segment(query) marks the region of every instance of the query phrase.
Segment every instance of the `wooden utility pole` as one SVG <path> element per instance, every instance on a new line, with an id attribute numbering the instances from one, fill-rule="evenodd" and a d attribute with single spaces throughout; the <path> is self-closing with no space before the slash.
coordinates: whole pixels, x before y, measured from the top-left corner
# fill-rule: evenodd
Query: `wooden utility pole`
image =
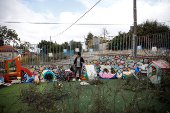
<path id="1" fill-rule="evenodd" d="M 137 47 L 136 43 L 137 33 L 137 17 L 136 4 L 136 0 L 133 0 L 133 11 L 134 23 L 134 27 L 133 40 L 133 56 L 135 59 L 137 52 Z"/>
<path id="2" fill-rule="evenodd" d="M 51 52 L 51 35 L 50 37 L 50 54 Z"/>

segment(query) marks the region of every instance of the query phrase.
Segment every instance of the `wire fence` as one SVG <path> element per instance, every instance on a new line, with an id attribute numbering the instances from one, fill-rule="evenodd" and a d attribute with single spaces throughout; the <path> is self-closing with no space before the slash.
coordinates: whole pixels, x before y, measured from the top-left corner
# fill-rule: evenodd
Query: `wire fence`
<path id="1" fill-rule="evenodd" d="M 135 41 L 137 46 L 137 56 L 160 56 L 169 57 L 170 55 L 170 46 L 169 48 L 170 42 L 170 32 L 166 32 L 168 33 L 150 34 L 152 35 L 142 36 L 138 36 Z M 133 35 L 124 35 L 120 36 L 117 36 L 112 39 L 111 40 L 106 38 L 107 42 L 98 44 L 99 45 L 95 44 L 90 48 L 94 50 L 94 54 L 99 54 L 99 56 L 103 54 L 112 54 L 110 53 L 117 54 L 127 54 L 132 55 L 133 51 Z"/>
<path id="2" fill-rule="evenodd" d="M 24 46 L 22 48 L 18 48 L 10 46 L 0 46 L 0 69 L 4 69 L 4 63 L 5 59 L 12 59 L 18 56 L 18 54 L 21 54 L 21 65 L 43 65 L 55 63 L 60 62 L 67 59 L 68 60 L 67 62 L 71 63 L 73 54 L 74 54 L 79 51 L 82 52 L 82 44 L 72 45 L 68 45 L 64 47 L 58 46 L 55 45 L 57 44 L 49 45 L 41 45 L 41 47 L 38 47 L 38 44 L 33 44 L 28 47 Z M 165 33 L 153 34 L 146 36 L 138 36 L 136 40 L 137 46 L 137 56 L 159 56 L 170 57 L 170 46 L 169 48 L 170 42 L 170 32 Z M 129 54 L 127 55 L 132 55 L 133 51 L 133 39 L 132 41 L 133 36 L 131 35 L 124 35 L 120 36 L 117 36 L 110 40 L 103 42 L 100 41 L 100 44 L 92 44 L 88 49 L 87 54 L 86 56 L 90 55 L 92 58 L 91 54 L 95 54 L 100 57 L 102 55 L 109 55 L 114 54 L 120 55 L 120 54 L 124 55 Z M 89 49 L 93 49 L 93 51 L 89 52 Z M 82 42 L 80 43 L 84 43 L 86 42 Z"/>
<path id="3" fill-rule="evenodd" d="M 57 49 L 55 45 L 50 46 L 44 45 L 43 44 L 41 48 L 38 48 L 38 44 L 32 44 L 34 45 L 30 45 L 28 49 L 27 47 L 19 48 L 19 49 L 9 45 L 4 46 L 0 48 L 0 69 L 4 69 L 5 67 L 5 59 L 12 59 L 16 57 L 20 54 L 21 56 L 21 65 L 46 65 L 58 62 L 62 62 L 60 61 L 68 59 L 72 58 L 73 54 L 75 54 L 75 51 L 70 49 L 71 50 L 67 49 L 70 47 L 64 49 L 59 46 Z"/>

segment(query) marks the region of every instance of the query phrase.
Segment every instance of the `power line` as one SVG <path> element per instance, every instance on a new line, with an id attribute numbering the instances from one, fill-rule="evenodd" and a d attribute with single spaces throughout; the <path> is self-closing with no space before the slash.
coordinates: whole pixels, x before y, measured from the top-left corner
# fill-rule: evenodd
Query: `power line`
<path id="1" fill-rule="evenodd" d="M 24 22 L 10 21 L 0 21 L 0 23 L 7 23 L 20 24 L 26 24 L 24 23 L 29 24 L 58 24 L 63 25 L 66 24 L 64 25 L 71 24 L 73 23 L 55 23 L 41 22 Z M 102 23 L 104 24 L 99 23 L 101 24 L 97 23 L 80 23 L 78 24 L 73 24 L 76 25 L 134 25 L 132 24 L 108 24 Z"/>
<path id="2" fill-rule="evenodd" d="M 91 10 L 102 0 L 99 0 L 96 4 L 91 7 L 86 13 L 83 14 L 85 15 L 83 15 L 71 25 L 66 29 L 62 32 L 55 36 L 54 37 L 61 35 L 63 33 L 73 26 L 75 24 L 82 18 Z"/>

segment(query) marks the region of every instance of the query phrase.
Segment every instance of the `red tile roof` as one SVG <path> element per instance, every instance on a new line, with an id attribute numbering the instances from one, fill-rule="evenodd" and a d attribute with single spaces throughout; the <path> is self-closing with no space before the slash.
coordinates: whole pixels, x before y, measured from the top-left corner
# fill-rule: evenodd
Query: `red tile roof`
<path id="1" fill-rule="evenodd" d="M 13 51 L 13 47 L 9 45 L 4 45 L 6 46 L 0 46 L 0 52 L 12 52 Z M 17 52 L 17 50 L 18 49 L 14 48 L 14 51 Z"/>
<path id="2" fill-rule="evenodd" d="M 95 38 L 99 38 L 96 36 L 92 37 Z"/>

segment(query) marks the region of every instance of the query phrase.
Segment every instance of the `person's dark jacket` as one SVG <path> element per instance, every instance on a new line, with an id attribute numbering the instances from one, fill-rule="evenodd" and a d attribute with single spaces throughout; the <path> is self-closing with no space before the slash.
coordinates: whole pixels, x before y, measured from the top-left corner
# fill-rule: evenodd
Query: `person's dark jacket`
<path id="1" fill-rule="evenodd" d="M 84 62 L 84 60 L 81 56 L 80 59 L 80 65 L 82 68 L 82 63 L 81 62 L 85 63 Z M 77 67 L 77 56 L 74 61 L 75 66 Z"/>

